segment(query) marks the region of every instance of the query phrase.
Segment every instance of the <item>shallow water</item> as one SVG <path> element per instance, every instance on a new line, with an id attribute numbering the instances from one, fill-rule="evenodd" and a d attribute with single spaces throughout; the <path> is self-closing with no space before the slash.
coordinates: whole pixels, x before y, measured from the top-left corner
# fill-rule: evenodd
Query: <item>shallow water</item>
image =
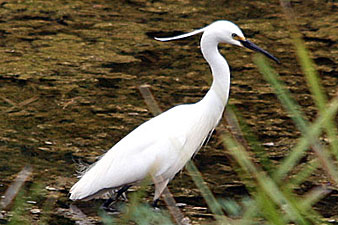
<path id="1" fill-rule="evenodd" d="M 277 1 L 184 1 L 149 2 L 141 0 L 121 1 L 4 1 L 0 3 L 0 117 L 0 193 L 3 193 L 23 166 L 29 164 L 33 166 L 33 175 L 26 186 L 38 182 L 44 187 L 52 187 L 44 191 L 42 201 L 29 207 L 40 208 L 47 199 L 54 198 L 49 219 L 57 223 L 72 223 L 76 220 L 69 212 L 68 190 L 76 180 L 75 174 L 77 161 L 92 162 L 121 138 L 151 116 L 137 88 L 140 84 L 149 84 L 154 95 L 163 111 L 178 104 L 198 101 L 208 89 L 211 79 L 209 69 L 201 55 L 198 45 L 199 36 L 175 42 L 163 43 L 154 40 L 153 36 L 169 36 L 199 28 L 219 19 L 231 20 L 240 26 L 249 39 L 272 53 L 282 61 L 281 65 L 272 64 L 280 74 L 310 120 L 315 118 L 316 110 L 297 62 L 282 11 Z M 262 143 L 271 143 L 263 146 L 270 158 L 277 162 L 287 153 L 299 134 L 277 99 L 252 62 L 252 53 L 239 48 L 222 45 L 221 49 L 232 68 L 232 83 L 230 101 L 240 112 Z M 297 23 L 311 52 L 326 91 L 331 98 L 337 90 L 337 18 L 334 13 L 337 9 L 337 3 L 324 1 L 292 1 L 299 19 Z M 218 128 L 207 146 L 202 149 L 194 160 L 215 195 L 224 198 L 240 198 L 248 193 L 232 168 L 231 160 L 223 147 L 217 140 L 222 128 Z M 185 171 L 174 179 L 169 186 L 177 201 L 187 203 L 184 212 L 194 222 L 198 223 L 211 218 L 204 208 L 205 202 Z M 338 209 L 336 205 L 337 191 L 333 191 L 327 199 L 318 203 L 318 211 L 326 213 L 326 217 L 334 217 Z M 96 208 L 100 202 L 79 203 L 80 208 L 94 221 L 98 220 Z M 325 174 L 314 174 L 305 189 L 328 181 Z M 38 223 L 40 215 L 31 215 Z M 223 127 L 228 127 L 222 120 Z"/>

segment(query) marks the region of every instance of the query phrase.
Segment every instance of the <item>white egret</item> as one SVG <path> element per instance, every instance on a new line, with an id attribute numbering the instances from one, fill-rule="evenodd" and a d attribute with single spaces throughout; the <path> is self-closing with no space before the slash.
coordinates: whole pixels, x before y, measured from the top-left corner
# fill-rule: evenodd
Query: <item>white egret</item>
<path id="1" fill-rule="evenodd" d="M 200 149 L 202 145 L 215 128 L 220 120 L 228 100 L 230 85 L 230 72 L 226 59 L 218 52 L 218 43 L 225 43 L 248 48 L 260 52 L 279 63 L 277 58 L 246 39 L 238 26 L 229 21 L 219 20 L 203 28 L 189 33 L 168 38 L 154 38 L 160 41 L 169 41 L 188 37 L 199 33 L 203 33 L 200 44 L 202 53 L 211 68 L 213 79 L 210 89 L 204 97 L 197 103 L 176 106 L 142 124 L 127 135 L 116 144 L 83 174 L 80 180 L 70 190 L 70 200 L 90 200 L 110 190 L 118 190 L 117 195 L 119 196 L 131 186 L 138 183 L 150 174 L 155 184 L 154 207 L 168 183 L 184 166 L 191 157 Z M 103 206 L 108 207 L 113 200 L 109 199 Z"/>

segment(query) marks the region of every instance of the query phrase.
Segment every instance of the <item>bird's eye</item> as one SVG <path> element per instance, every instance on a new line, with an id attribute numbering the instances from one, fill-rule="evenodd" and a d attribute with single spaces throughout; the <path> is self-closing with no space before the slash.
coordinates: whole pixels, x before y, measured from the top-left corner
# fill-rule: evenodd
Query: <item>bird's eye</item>
<path id="1" fill-rule="evenodd" d="M 234 40 L 241 41 L 245 40 L 245 38 L 240 36 L 235 33 L 231 33 L 233 34 L 231 35 Z"/>

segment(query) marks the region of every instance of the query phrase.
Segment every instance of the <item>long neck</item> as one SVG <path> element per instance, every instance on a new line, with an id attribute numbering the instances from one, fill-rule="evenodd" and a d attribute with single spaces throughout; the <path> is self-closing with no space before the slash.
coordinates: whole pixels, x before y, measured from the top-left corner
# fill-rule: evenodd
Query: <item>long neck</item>
<path id="1" fill-rule="evenodd" d="M 204 57 L 210 66 L 213 77 L 213 81 L 210 89 L 205 96 L 201 101 L 202 102 L 206 101 L 214 106 L 217 106 L 223 113 L 223 111 L 228 99 L 230 86 L 230 72 L 229 67 L 224 57 L 219 53 L 218 48 L 218 43 L 216 39 L 215 39 L 213 35 L 209 35 L 205 32 L 202 37 L 201 42 L 201 50 Z"/>

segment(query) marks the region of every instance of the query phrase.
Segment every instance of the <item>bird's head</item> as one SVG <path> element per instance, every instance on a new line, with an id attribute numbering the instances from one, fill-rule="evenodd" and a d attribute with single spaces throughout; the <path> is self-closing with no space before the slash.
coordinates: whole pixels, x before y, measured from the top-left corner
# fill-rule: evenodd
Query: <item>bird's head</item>
<path id="1" fill-rule="evenodd" d="M 165 38 L 155 38 L 156 40 L 165 41 L 175 40 L 191 36 L 200 33 L 204 33 L 203 36 L 207 36 L 218 43 L 225 43 L 247 48 L 261 53 L 272 59 L 278 63 L 280 63 L 280 61 L 270 53 L 259 47 L 250 41 L 246 39 L 243 33 L 239 27 L 235 24 L 229 21 L 224 20 L 220 20 L 214 22 L 206 27 L 184 34 L 173 37 Z"/>
<path id="2" fill-rule="evenodd" d="M 243 33 L 239 27 L 233 23 L 229 21 L 223 20 L 218 20 L 220 21 L 216 21 L 209 25 L 204 28 L 203 28 L 205 37 L 206 36 L 208 36 L 212 38 L 218 43 L 223 43 L 230 44 L 238 46 L 243 46 L 240 41 L 242 40 L 246 40 Z"/>

